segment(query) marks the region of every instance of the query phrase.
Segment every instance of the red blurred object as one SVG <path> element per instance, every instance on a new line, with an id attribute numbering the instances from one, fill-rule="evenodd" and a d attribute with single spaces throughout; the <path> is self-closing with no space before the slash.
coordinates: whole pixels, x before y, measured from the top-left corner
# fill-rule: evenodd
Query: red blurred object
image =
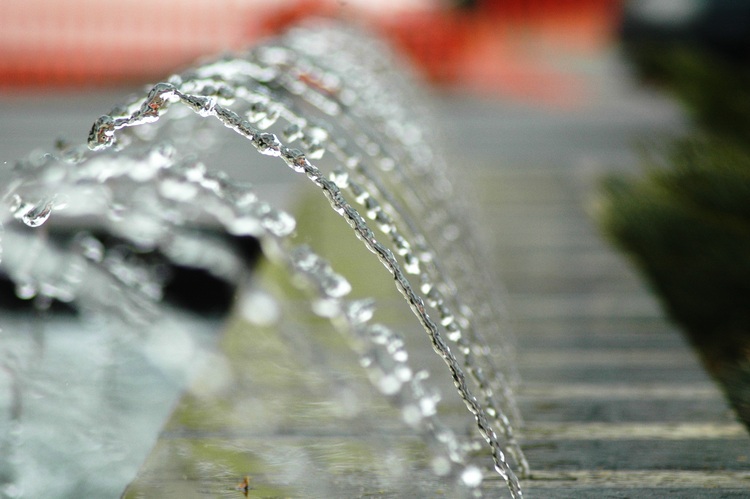
<path id="1" fill-rule="evenodd" d="M 219 52 L 240 49 L 258 38 L 273 33 L 283 23 L 284 15 L 290 21 L 301 16 L 298 12 L 318 13 L 327 2 L 310 0 L 273 3 L 249 0 L 134 0 L 115 2 L 96 0 L 4 0 L 0 20 L 0 86 L 19 88 L 46 86 L 97 86 L 115 83 L 141 82 L 160 77 L 193 63 L 198 57 L 214 55 Z"/>
<path id="2" fill-rule="evenodd" d="M 610 45 L 619 22 L 622 0 L 485 0 L 470 10 L 414 12 L 381 22 L 389 36 L 416 64 L 430 80 L 484 93 L 501 94 L 558 105 L 575 105 L 587 97 L 584 76 L 576 72 L 574 63 L 596 54 Z"/>
<path id="3" fill-rule="evenodd" d="M 103 2 L 99 0 L 4 0 L 0 20 L 0 88 L 24 89 L 45 86 L 95 86 L 152 81 L 192 63 L 199 57 L 242 48 L 262 37 L 274 34 L 312 15 L 345 18 L 368 25 L 384 34 L 419 67 L 430 81 L 486 92 L 503 93 L 552 102 L 572 100 L 580 84 L 560 59 L 595 52 L 608 44 L 618 20 L 622 0 L 483 0 L 471 8 L 442 8 L 428 0 L 381 4 L 359 0 L 292 0 L 271 2 L 262 0 L 132 0 L 125 2 Z"/>

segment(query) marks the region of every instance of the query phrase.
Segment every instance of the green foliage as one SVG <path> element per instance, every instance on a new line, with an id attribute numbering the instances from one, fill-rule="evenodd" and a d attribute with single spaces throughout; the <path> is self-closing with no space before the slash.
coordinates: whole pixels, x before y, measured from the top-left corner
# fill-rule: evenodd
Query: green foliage
<path id="1" fill-rule="evenodd" d="M 626 47 L 626 52 L 634 64 L 637 71 L 643 80 L 663 87 L 681 101 L 693 118 L 698 126 L 712 133 L 747 141 L 750 137 L 750 67 L 729 61 L 716 54 L 710 54 L 697 48 L 682 44 L 650 44 L 637 44 Z"/>
<path id="2" fill-rule="evenodd" d="M 671 315 L 686 328 L 695 344 L 711 350 L 718 340 L 738 347 L 737 342 L 750 341 L 750 156 L 738 148 L 716 140 L 688 139 L 673 144 L 666 159 L 673 167 L 652 165 L 642 179 L 608 178 L 604 185 L 604 194 L 599 218 L 607 234 L 631 256 L 660 294 Z M 733 347 L 728 353 L 739 355 L 740 351 Z"/>
<path id="3" fill-rule="evenodd" d="M 695 129 L 684 138 L 670 141 L 656 156 L 645 160 L 645 172 L 640 178 L 610 177 L 603 182 L 597 217 L 607 236 L 631 257 L 658 293 L 667 312 L 680 325 L 699 352 L 706 367 L 720 382 L 741 419 L 750 427 L 750 70 L 710 58 L 696 50 L 672 47 L 647 50 L 630 49 L 642 75 L 663 84 L 683 102 L 695 119 Z"/>

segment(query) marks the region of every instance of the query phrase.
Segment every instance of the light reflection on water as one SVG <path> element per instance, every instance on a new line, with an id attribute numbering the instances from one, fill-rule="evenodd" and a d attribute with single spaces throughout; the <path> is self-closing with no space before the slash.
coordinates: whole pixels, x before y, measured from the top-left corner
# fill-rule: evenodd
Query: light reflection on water
<path id="1" fill-rule="evenodd" d="M 182 363 L 156 364 L 149 352 L 157 338 L 145 337 L 125 331 L 112 322 L 105 324 L 97 320 L 82 320 L 71 315 L 57 316 L 52 320 L 34 319 L 30 316 L 5 313 L 3 317 L 2 357 L 4 364 L 0 405 L 2 412 L 3 478 L 12 482 L 4 490 L 5 496 L 110 497 L 132 480 L 143 458 L 153 444 L 160 427 L 178 398 L 186 379 L 190 377 L 188 366 L 203 363 L 204 352 L 215 341 L 213 324 L 190 314 L 174 315 L 157 329 L 158 333 L 179 335 L 191 346 Z"/>
<path id="2" fill-rule="evenodd" d="M 404 495 L 480 495 L 484 475 L 502 476 L 512 496 L 522 496 L 509 459 L 524 473 L 528 469 L 509 420 L 520 420 L 513 396 L 512 348 L 501 351 L 503 363 L 498 370 L 483 335 L 502 333 L 493 281 L 472 236 L 470 218 L 447 207 L 455 195 L 440 159 L 427 143 L 428 131 L 414 122 L 417 106 L 412 90 L 405 90 L 400 104 L 393 89 L 406 89 L 404 79 L 389 68 L 387 55 L 349 29 L 298 30 L 274 45 L 262 46 L 239 59 L 223 58 L 158 84 L 147 93 L 95 120 L 87 148 L 66 146 L 54 154 L 36 155 L 12 171 L 7 196 L 5 269 L 22 294 L 44 310 L 55 300 L 73 303 L 103 348 L 86 356 L 98 367 L 77 366 L 83 373 L 72 382 L 90 387 L 95 407 L 82 403 L 80 408 L 100 419 L 70 421 L 72 443 L 47 440 L 69 456 L 87 455 L 84 460 L 56 458 L 70 480 L 59 482 L 73 494 L 98 495 L 97 485 L 134 472 L 121 453 L 125 447 L 144 453 L 180 391 L 186 388 L 149 460 L 126 494 L 133 497 L 237 494 L 237 481 L 247 477 L 253 493 L 323 497 L 378 493 Z M 300 196 L 299 221 L 266 202 L 254 191 L 206 165 L 211 157 L 197 141 L 205 131 L 228 128 L 243 137 L 250 152 L 273 158 L 314 184 L 322 207 Z M 205 269 L 213 278 L 241 288 L 238 311 L 214 351 L 209 340 L 222 327 L 219 320 L 203 321 L 163 305 L 161 297 L 169 295 L 169 265 Z M 34 364 L 62 369 L 76 358 L 59 361 L 21 349 L 23 369 L 9 365 L 10 383 L 21 396 L 8 399 L 10 421 L 27 430 L 42 426 L 13 405 L 36 395 L 35 375 L 56 395 L 67 393 L 61 377 Z M 9 432 L 8 447 L 16 463 L 9 466 L 7 496 L 44 490 L 34 478 L 57 463 L 28 458 L 43 469 L 24 468 L 24 448 L 37 453 L 47 441 L 34 442 Z M 64 251 L 48 228 L 67 217 L 79 224 L 95 220 L 98 233 L 71 236 Z M 259 238 L 267 259 L 247 283 L 248 254 L 231 246 L 242 238 Z M 130 440 L 128 424 L 151 428 L 140 446 Z M 96 460 L 78 480 L 67 463 Z M 62 396 L 35 412 L 46 415 L 72 400 Z M 65 418 L 47 417 L 59 435 L 67 436 Z M 55 321 L 37 342 L 45 347 L 55 333 Z M 92 447 L 73 448 L 87 439 L 89 429 L 98 434 Z M 208 298 L 215 290 L 199 284 L 194 290 Z M 120 238 L 112 247 L 100 227 Z M 346 237 L 327 228 L 334 225 L 346 229 Z M 348 48 L 328 60 L 334 46 Z M 147 391 L 161 383 L 159 395 Z M 391 306 L 401 293 L 400 309 Z M 107 467 L 120 462 L 117 474 Z M 86 354 L 69 346 L 70 354 Z M 341 86 L 346 75 L 352 87 Z"/>

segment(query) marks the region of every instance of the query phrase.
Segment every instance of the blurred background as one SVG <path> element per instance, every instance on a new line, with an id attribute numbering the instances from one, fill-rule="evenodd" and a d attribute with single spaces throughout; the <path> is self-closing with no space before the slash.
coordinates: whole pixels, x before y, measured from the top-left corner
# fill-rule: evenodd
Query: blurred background
<path id="1" fill-rule="evenodd" d="M 165 0 L 66 0 L 4 0 L 0 9 L 0 163 L 7 165 L 37 147 L 49 149 L 62 134 L 75 143 L 84 141 L 91 123 L 129 93 L 221 52 L 239 50 L 310 17 L 332 17 L 361 25 L 389 40 L 425 81 L 445 136 L 448 162 L 475 191 L 495 261 L 508 291 L 509 309 L 519 333 L 519 368 L 524 382 L 520 395 L 532 468 L 553 473 L 580 470 L 700 470 L 710 474 L 674 479 L 685 487 L 702 487 L 717 477 L 708 472 L 745 468 L 747 439 L 731 425 L 737 418 L 750 422 L 750 25 L 750 3 L 731 0 Z M 285 173 L 250 177 L 271 199 L 283 199 L 290 186 Z M 667 497 L 662 483 L 643 475 L 641 497 Z M 744 497 L 748 484 L 723 475 L 723 493 Z M 596 479 L 579 475 L 577 483 L 594 497 L 604 497 Z M 717 380 L 736 412 L 729 411 L 705 372 Z M 532 486 L 571 485 L 556 475 Z M 668 432 L 693 423 L 704 425 L 693 433 Z M 232 171 L 233 157 L 225 165 L 233 176 L 249 175 L 247 171 Z M 550 422 L 567 424 L 548 432 Z M 686 497 L 679 487 L 670 497 Z"/>
<path id="2" fill-rule="evenodd" d="M 415 0 L 370 2 L 363 0 L 179 0 L 167 0 L 158 4 L 145 0 L 130 0 L 114 4 L 92 0 L 79 0 L 63 3 L 46 0 L 11 0 L 4 2 L 0 24 L 0 86 L 6 91 L 86 87 L 140 83 L 157 79 L 194 62 L 196 58 L 243 47 L 310 16 L 332 16 L 358 22 L 386 36 L 413 61 L 427 79 L 438 84 L 497 94 L 504 93 L 559 102 L 581 97 L 567 57 L 578 57 L 603 50 L 612 42 L 621 14 L 621 0 L 477 0 L 453 1 Z"/>

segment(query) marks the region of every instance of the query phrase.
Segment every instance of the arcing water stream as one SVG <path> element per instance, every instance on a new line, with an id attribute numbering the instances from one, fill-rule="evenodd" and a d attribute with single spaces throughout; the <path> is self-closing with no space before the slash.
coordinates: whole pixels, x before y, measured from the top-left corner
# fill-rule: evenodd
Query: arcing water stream
<path id="1" fill-rule="evenodd" d="M 148 330 L 172 319 L 162 301 L 164 293 L 164 262 L 202 269 L 223 281 L 236 282 L 245 265 L 242 254 L 224 240 L 209 236 L 195 227 L 220 227 L 227 235 L 259 239 L 265 256 L 281 263 L 309 290 L 314 311 L 342 328 L 375 387 L 401 412 L 403 421 L 423 438 L 434 453 L 430 466 L 437 476 L 446 477 L 470 495 L 479 496 L 487 470 L 474 461 L 478 441 L 483 441 L 512 497 L 523 496 L 513 467 L 524 475 L 529 470 L 512 428 L 520 420 L 512 391 L 515 380 L 510 339 L 504 338 L 498 368 L 485 338 L 503 335 L 497 292 L 464 199 L 456 196 L 430 130 L 423 124 L 424 107 L 415 88 L 383 46 L 350 29 L 331 25 L 296 29 L 247 52 L 210 61 L 153 87 L 145 98 L 136 98 L 95 121 L 86 146 L 62 146 L 58 151 L 20 162 L 6 178 L 2 269 L 15 284 L 17 296 L 33 300 L 43 309 L 54 301 L 72 304 L 99 319 L 118 316 L 123 329 Z M 425 382 L 429 374 L 414 362 L 400 334 L 373 320 L 375 300 L 349 300 L 351 284 L 335 270 L 336 264 L 295 241 L 295 218 L 262 200 L 252 189 L 211 168 L 210 158 L 222 152 L 211 148 L 217 122 L 248 140 L 248 164 L 259 154 L 275 158 L 317 187 L 389 273 L 427 336 L 425 340 L 443 360 L 462 400 L 476 424 L 475 435 L 462 435 L 439 419 L 436 393 Z M 14 394 L 6 399 L 15 430 L 3 442 L 9 453 L 22 441 L 24 381 L 12 359 L 2 361 Z M 62 239 L 45 230 L 49 217 L 69 220 L 69 226 L 89 228 Z M 7 496 L 20 495 L 11 464 L 3 476 Z M 110 249 L 101 233 L 111 234 L 124 243 Z M 146 253 L 159 253 L 159 261 L 142 257 Z"/>

